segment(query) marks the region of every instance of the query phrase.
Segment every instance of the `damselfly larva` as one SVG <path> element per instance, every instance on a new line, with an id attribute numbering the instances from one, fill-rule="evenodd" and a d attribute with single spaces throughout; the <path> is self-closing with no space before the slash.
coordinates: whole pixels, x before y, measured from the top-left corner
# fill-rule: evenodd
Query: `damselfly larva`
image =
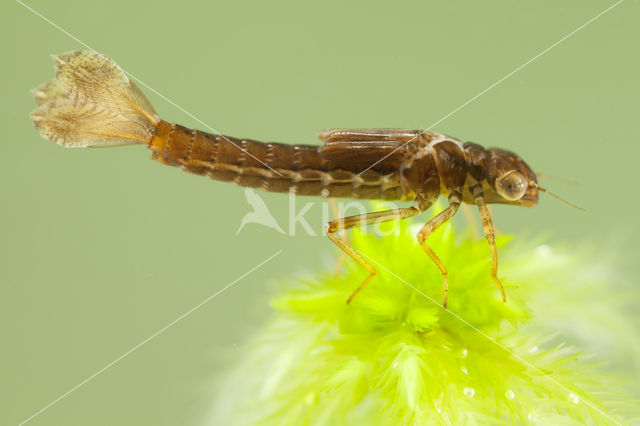
<path id="1" fill-rule="evenodd" d="M 331 129 L 318 134 L 324 144 L 320 146 L 267 143 L 207 133 L 161 120 L 147 99 L 114 61 L 96 52 L 78 51 L 53 56 L 57 78 L 35 89 L 33 95 L 38 107 L 30 116 L 42 137 L 67 147 L 109 147 L 122 145 L 145 144 L 152 152 L 152 157 L 159 162 L 214 179 L 273 192 L 293 192 L 298 195 L 414 201 L 409 207 L 347 217 L 331 221 L 326 228 L 328 238 L 368 271 L 369 275 L 351 295 L 348 302 L 375 276 L 377 270 L 346 242 L 336 236 L 337 232 L 356 226 L 411 217 L 429 208 L 441 194 L 448 198 L 448 207 L 426 223 L 417 235 L 418 241 L 440 271 L 444 285 L 444 308 L 448 299 L 447 269 L 427 244 L 428 236 L 454 215 L 462 203 L 476 204 L 481 215 L 484 232 L 489 243 L 492 260 L 491 275 L 506 302 L 505 292 L 497 274 L 498 260 L 491 217 L 487 203 L 502 203 L 529 207 L 537 204 L 539 186 L 534 172 L 522 159 L 512 152 L 497 148 L 486 149 L 474 143 L 462 143 L 455 139 L 435 132 L 394 129 Z"/>

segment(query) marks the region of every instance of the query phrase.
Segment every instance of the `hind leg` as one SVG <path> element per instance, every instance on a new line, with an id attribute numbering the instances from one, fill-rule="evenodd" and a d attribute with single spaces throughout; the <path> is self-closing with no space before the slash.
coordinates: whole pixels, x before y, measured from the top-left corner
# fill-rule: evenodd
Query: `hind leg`
<path id="1" fill-rule="evenodd" d="M 331 221 L 326 227 L 327 237 L 345 253 L 357 262 L 367 270 L 369 274 L 365 279 L 353 292 L 348 298 L 347 303 L 350 303 L 353 299 L 370 281 L 375 276 L 377 272 L 375 268 L 364 260 L 349 243 L 349 242 L 339 238 L 335 233 L 357 226 L 362 226 L 377 223 L 408 218 L 422 211 L 416 205 L 408 208 L 395 209 L 379 212 L 375 212 L 352 216 Z"/>
<path id="2" fill-rule="evenodd" d="M 346 252 L 342 251 L 339 256 L 336 262 L 334 269 L 334 275 L 337 275 L 340 271 L 346 257 Z M 335 198 L 329 198 L 328 201 L 334 218 L 338 219 L 340 216 L 338 205 Z M 340 231 L 340 236 L 343 242 L 347 245 L 349 245 L 349 239 L 347 234 L 345 230 Z"/>

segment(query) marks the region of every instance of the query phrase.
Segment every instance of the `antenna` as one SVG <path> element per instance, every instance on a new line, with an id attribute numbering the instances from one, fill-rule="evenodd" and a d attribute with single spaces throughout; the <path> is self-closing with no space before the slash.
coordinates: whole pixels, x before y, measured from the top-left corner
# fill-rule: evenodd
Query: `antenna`
<path id="1" fill-rule="evenodd" d="M 539 186 L 536 183 L 536 188 L 541 191 L 546 193 L 560 201 L 572 207 L 582 211 L 586 211 L 585 209 L 574 204 L 564 199 L 548 190 L 544 188 Z"/>
<path id="2" fill-rule="evenodd" d="M 561 183 L 577 186 L 581 184 L 577 181 L 573 180 L 559 177 L 546 174 L 538 172 L 535 172 L 536 176 L 539 178 L 547 179 L 555 181 Z"/>

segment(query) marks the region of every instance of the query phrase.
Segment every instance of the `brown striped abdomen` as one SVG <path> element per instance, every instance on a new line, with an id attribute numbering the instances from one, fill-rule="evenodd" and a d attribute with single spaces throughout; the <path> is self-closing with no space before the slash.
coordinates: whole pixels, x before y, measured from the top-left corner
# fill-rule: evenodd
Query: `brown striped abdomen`
<path id="1" fill-rule="evenodd" d="M 180 168 L 188 172 L 206 176 L 213 179 L 274 192 L 287 192 L 292 191 L 297 195 L 306 195 L 330 197 L 370 199 L 405 199 L 412 194 L 405 194 L 401 187 L 397 168 L 388 168 L 381 164 L 366 171 L 358 176 L 359 170 L 353 170 L 346 164 L 325 158 L 322 154 L 322 146 L 306 145 L 290 145 L 279 143 L 266 143 L 248 139 L 241 139 L 189 129 L 179 125 L 160 121 L 148 146 L 153 152 L 153 158 L 162 163 Z"/>

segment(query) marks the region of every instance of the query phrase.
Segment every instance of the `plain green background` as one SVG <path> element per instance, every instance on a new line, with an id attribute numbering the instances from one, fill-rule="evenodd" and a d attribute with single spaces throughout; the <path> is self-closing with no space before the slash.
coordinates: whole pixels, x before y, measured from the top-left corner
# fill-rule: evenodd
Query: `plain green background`
<path id="1" fill-rule="evenodd" d="M 34 106 L 28 91 L 53 75 L 50 55 L 84 47 L 18 3 L 7 1 L 0 6 L 2 58 L 0 205 L 0 425 L 19 423 L 274 253 L 283 249 L 283 253 L 32 420 L 29 425 L 200 425 L 219 386 L 215 376 L 241 354 L 241 344 L 268 316 L 269 282 L 332 264 L 336 253 L 324 237 L 288 236 L 251 224 L 236 237 L 241 217 L 250 210 L 240 188 L 183 173 L 149 160 L 149 152 L 140 147 L 99 150 L 67 150 L 39 138 L 27 116 Z M 408 2 L 334 1 L 204 2 L 64 1 L 31 0 L 28 5 L 98 51 L 114 58 L 122 67 L 222 133 L 264 140 L 314 144 L 317 131 L 332 127 L 387 127 L 426 128 L 608 7 L 613 1 L 504 1 Z M 547 186 L 588 210 L 582 213 L 544 195 L 535 209 L 497 207 L 494 215 L 499 228 L 521 238 L 542 233 L 572 244 L 603 241 L 619 250 L 619 275 L 633 280 L 638 276 L 638 183 L 640 87 L 640 3 L 627 0 L 438 125 L 434 130 L 488 146 L 499 146 L 518 152 L 537 170 L 581 182 L 578 187 L 545 180 Z M 181 111 L 143 87 L 164 120 L 204 128 Z M 263 197 L 284 227 L 287 212 L 287 196 L 265 193 Z M 320 207 L 310 213 L 308 221 L 319 228 Z"/>

